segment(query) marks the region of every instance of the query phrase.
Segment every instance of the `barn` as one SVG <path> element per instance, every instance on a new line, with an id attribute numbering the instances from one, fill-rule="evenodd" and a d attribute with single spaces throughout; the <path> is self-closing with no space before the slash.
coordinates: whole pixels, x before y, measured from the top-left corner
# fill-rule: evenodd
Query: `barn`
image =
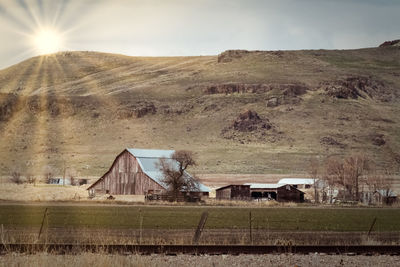
<path id="1" fill-rule="evenodd" d="M 304 193 L 293 186 L 288 184 L 260 184 L 253 183 L 249 184 L 246 184 L 250 186 L 251 199 L 273 199 L 279 202 L 304 202 Z"/>
<path id="2" fill-rule="evenodd" d="M 163 194 L 167 192 L 167 186 L 162 182 L 163 178 L 162 172 L 158 166 L 160 159 L 166 159 L 171 161 L 171 163 L 175 163 L 171 157 L 175 150 L 133 149 L 127 148 L 118 155 L 107 172 L 87 189 L 90 196 L 94 196 L 98 194 L 129 195 L 136 195 Z M 200 183 L 199 190 L 195 192 L 184 192 L 186 193 L 195 194 L 199 196 L 208 196 L 209 192 L 209 188 Z M 191 176 L 187 172 L 186 175 Z"/>
<path id="3" fill-rule="evenodd" d="M 216 196 L 217 200 L 249 200 L 250 198 L 250 185 L 228 185 L 223 187 L 216 189 Z"/>

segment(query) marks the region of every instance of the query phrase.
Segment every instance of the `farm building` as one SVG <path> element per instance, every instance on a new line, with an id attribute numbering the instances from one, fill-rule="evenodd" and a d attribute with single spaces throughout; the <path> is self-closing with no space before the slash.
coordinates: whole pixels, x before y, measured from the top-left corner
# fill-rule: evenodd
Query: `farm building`
<path id="1" fill-rule="evenodd" d="M 250 185 L 229 185 L 216 189 L 216 198 L 219 200 L 249 200 L 250 198 Z"/>
<path id="2" fill-rule="evenodd" d="M 279 180 L 278 184 L 287 184 L 291 185 L 296 188 L 301 189 L 307 189 L 313 187 L 314 183 L 314 179 L 306 178 L 284 178 L 280 180 Z M 317 178 L 315 182 L 317 185 L 318 188 L 319 181 Z"/>
<path id="3" fill-rule="evenodd" d="M 248 200 L 252 199 L 263 200 L 275 200 L 281 202 L 304 202 L 304 193 L 291 185 L 285 184 L 258 184 L 248 183 L 243 185 L 230 185 L 226 186 L 216 189 L 216 198 L 219 200 L 225 199 L 228 200 Z"/>
<path id="4" fill-rule="evenodd" d="M 397 194 L 391 190 L 390 189 L 386 190 L 382 189 L 383 190 L 378 190 L 374 192 L 373 197 L 373 202 L 376 204 L 383 204 L 390 205 L 396 202 L 397 200 Z"/>
<path id="5" fill-rule="evenodd" d="M 66 178 L 65 179 L 63 178 L 51 178 L 48 180 L 48 184 L 59 185 L 71 185 L 71 180 Z"/>
<path id="6" fill-rule="evenodd" d="M 252 199 L 273 199 L 279 202 L 304 202 L 304 193 L 293 186 L 288 184 L 255 184 L 245 184 L 250 186 L 250 193 Z"/>
<path id="7" fill-rule="evenodd" d="M 163 174 L 158 165 L 161 159 L 168 160 L 172 164 L 179 164 L 171 158 L 172 154 L 176 151 L 172 150 L 137 149 L 136 149 L 124 149 L 116 158 L 108 171 L 88 188 L 90 197 L 99 194 L 130 195 L 149 195 L 156 194 L 161 195 L 166 193 L 168 188 L 162 181 L 164 177 Z M 196 192 L 183 192 L 183 194 L 188 194 L 200 197 L 208 196 L 209 192 L 209 188 L 200 183 L 199 188 Z M 185 172 L 185 175 L 191 177 L 189 173 Z"/>

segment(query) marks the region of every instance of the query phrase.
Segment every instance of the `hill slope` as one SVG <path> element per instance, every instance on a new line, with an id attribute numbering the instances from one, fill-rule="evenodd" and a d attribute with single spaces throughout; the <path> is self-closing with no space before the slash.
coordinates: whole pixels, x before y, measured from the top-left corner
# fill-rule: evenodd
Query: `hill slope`
<path id="1" fill-rule="evenodd" d="M 100 175 L 108 168 L 116 155 L 126 147 L 190 149 L 196 153 L 199 163 L 195 171 L 202 173 L 304 173 L 310 157 L 364 152 L 375 158 L 381 168 L 398 165 L 400 161 L 400 47 L 381 47 L 368 49 L 350 50 L 269 51 L 227 51 L 217 56 L 148 58 L 89 52 L 65 52 L 30 59 L 0 71 L 0 174 L 7 175 L 14 168 L 40 175 L 46 165 L 74 168 L 86 175 Z"/>

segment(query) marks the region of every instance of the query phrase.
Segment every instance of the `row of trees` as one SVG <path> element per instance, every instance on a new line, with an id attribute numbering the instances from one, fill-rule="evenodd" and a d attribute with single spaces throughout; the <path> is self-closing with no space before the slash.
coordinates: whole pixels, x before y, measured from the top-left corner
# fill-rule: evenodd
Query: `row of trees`
<path id="1" fill-rule="evenodd" d="M 365 201 L 367 197 L 369 202 L 371 199 L 371 195 L 378 191 L 382 192 L 388 196 L 392 193 L 392 185 L 390 177 L 394 173 L 388 169 L 378 171 L 375 162 L 370 158 L 363 154 L 353 155 L 344 158 L 332 157 L 327 158 L 321 165 L 316 159 L 311 160 L 309 168 L 309 173 L 315 182 L 318 177 L 320 181 L 314 187 L 315 192 L 314 192 L 316 201 L 318 201 L 320 191 L 323 195 L 323 201 L 327 201 L 331 202 L 334 195 L 345 201 Z"/>
<path id="2" fill-rule="evenodd" d="M 51 179 L 55 178 L 56 176 L 63 177 L 64 181 L 68 179 L 73 186 L 77 181 L 77 178 L 79 174 L 74 168 L 66 168 L 58 169 L 47 164 L 42 170 L 43 176 L 43 182 L 50 183 Z M 21 184 L 25 183 L 34 184 L 38 181 L 38 178 L 28 171 L 24 173 L 18 169 L 15 169 L 11 172 L 10 179 L 11 183 Z"/>

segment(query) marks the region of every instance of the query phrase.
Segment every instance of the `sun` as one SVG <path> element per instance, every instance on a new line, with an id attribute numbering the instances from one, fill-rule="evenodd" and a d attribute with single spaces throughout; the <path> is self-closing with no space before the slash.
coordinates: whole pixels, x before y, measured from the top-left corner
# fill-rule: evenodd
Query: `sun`
<path id="1" fill-rule="evenodd" d="M 57 30 L 49 28 L 45 29 L 42 29 L 36 32 L 33 37 L 33 43 L 38 53 L 43 54 L 49 54 L 61 51 L 63 47 L 63 41 L 62 34 L 60 34 Z"/>

